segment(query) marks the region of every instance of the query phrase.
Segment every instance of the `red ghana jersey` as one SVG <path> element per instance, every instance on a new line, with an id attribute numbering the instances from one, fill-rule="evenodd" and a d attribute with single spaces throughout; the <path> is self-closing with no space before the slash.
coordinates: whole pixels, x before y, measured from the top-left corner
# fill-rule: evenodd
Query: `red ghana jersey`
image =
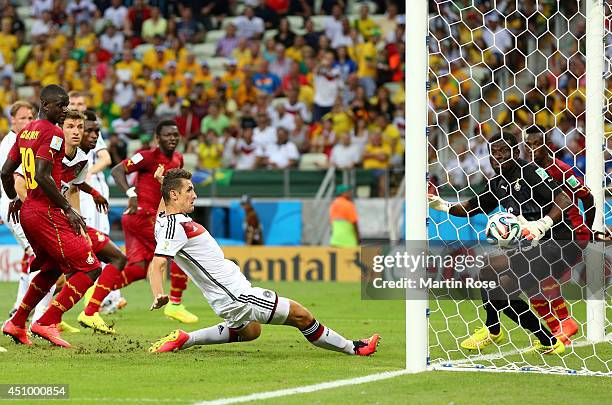
<path id="1" fill-rule="evenodd" d="M 8 156 L 16 162 L 21 163 L 21 168 L 26 181 L 27 197 L 24 207 L 30 204 L 49 206 L 54 205 L 51 201 L 39 186 L 35 179 L 35 159 L 42 159 L 47 160 L 53 163 L 53 168 L 51 173 L 52 177 L 55 182 L 58 189 L 61 187 L 62 171 L 62 160 L 65 154 L 64 147 L 64 135 L 62 129 L 47 120 L 35 120 L 29 124 L 17 135 L 17 139 L 10 151 Z"/>
<path id="2" fill-rule="evenodd" d="M 140 151 L 130 158 L 123 161 L 123 165 L 127 173 L 138 173 L 135 184 L 138 195 L 138 207 L 150 212 L 156 213 L 162 196 L 160 183 L 154 176 L 154 174 L 160 164 L 164 166 L 164 173 L 171 169 L 183 167 L 183 156 L 178 152 L 174 152 L 171 158 L 162 153 L 160 147 L 148 150 Z"/>
<path id="3" fill-rule="evenodd" d="M 586 225 L 578 204 L 580 199 L 587 197 L 591 192 L 580 177 L 574 175 L 572 168 L 564 162 L 555 158 L 552 164 L 546 168 L 546 172 L 555 180 L 562 185 L 564 190 L 573 200 L 573 205 L 567 209 L 565 215 L 570 219 L 574 233 L 579 240 L 585 239 L 589 239 L 590 235 L 590 231 Z"/>

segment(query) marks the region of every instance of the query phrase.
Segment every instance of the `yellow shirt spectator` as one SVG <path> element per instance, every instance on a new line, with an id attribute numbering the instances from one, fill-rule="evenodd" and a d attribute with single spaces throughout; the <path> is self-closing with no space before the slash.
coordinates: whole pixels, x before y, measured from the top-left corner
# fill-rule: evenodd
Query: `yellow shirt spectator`
<path id="1" fill-rule="evenodd" d="M 222 165 L 222 161 L 224 146 L 216 142 L 210 143 L 201 142 L 198 148 L 198 154 L 199 160 L 198 167 L 201 169 L 207 170 L 220 168 Z"/>
<path id="2" fill-rule="evenodd" d="M 24 70 L 27 79 L 32 82 L 37 81 L 43 82 L 43 80 L 54 73 L 54 67 L 53 63 L 48 60 L 41 61 L 33 59 L 26 63 Z"/>
<path id="3" fill-rule="evenodd" d="M 372 18 L 368 17 L 364 19 L 360 18 L 354 20 L 354 26 L 364 38 L 367 38 L 370 34 L 371 30 L 375 28 L 378 28 L 378 26 L 374 21 Z"/>
<path id="4" fill-rule="evenodd" d="M 11 34 L 5 34 L 4 32 L 0 32 L 0 51 L 3 57 L 6 64 L 12 64 L 14 61 L 14 53 L 18 46 L 18 41 L 16 36 Z"/>
<path id="5" fill-rule="evenodd" d="M 244 75 L 242 72 L 235 68 L 230 67 L 228 71 L 221 77 L 222 82 L 227 85 L 227 91 L 226 93 L 228 98 L 232 98 L 234 94 L 237 90 L 240 84 L 244 82 Z"/>
<path id="6" fill-rule="evenodd" d="M 392 154 L 391 146 L 383 144 L 377 146 L 373 143 L 368 143 L 365 147 L 364 151 L 363 166 L 364 169 L 384 169 L 389 167 L 389 161 Z"/>
<path id="7" fill-rule="evenodd" d="M 325 114 L 322 119 L 324 120 L 331 119 L 333 124 L 333 131 L 337 134 L 341 134 L 346 132 L 350 132 L 353 130 L 354 124 L 352 119 L 350 115 L 344 111 L 338 112 L 333 112 Z"/>
<path id="8" fill-rule="evenodd" d="M 132 74 L 131 78 L 137 78 L 141 76 L 143 67 L 142 63 L 136 60 L 132 60 L 128 62 L 122 60 L 115 64 L 115 70 L 129 70 Z"/>
<path id="9" fill-rule="evenodd" d="M 75 39 L 75 47 L 83 50 L 87 52 L 92 52 L 94 47 L 94 42 L 96 38 L 95 34 L 93 33 L 89 33 L 88 35 L 82 36 L 77 35 Z"/>
<path id="10" fill-rule="evenodd" d="M 358 44 L 355 48 L 355 55 L 358 66 L 357 76 L 361 78 L 366 77 L 376 77 L 376 65 L 377 53 L 376 48 L 373 43 L 369 42 Z"/>

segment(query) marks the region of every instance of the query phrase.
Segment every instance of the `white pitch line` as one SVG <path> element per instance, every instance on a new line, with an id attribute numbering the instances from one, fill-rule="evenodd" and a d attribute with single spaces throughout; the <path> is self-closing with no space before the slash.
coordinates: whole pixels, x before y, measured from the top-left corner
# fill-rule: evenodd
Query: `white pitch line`
<path id="1" fill-rule="evenodd" d="M 328 389 L 371 382 L 388 379 L 408 374 L 407 370 L 394 371 L 384 372 L 350 379 L 338 380 L 311 385 L 273 391 L 257 393 L 236 397 L 223 398 L 215 400 L 198 402 L 193 405 L 221 405 L 239 403 L 281 397 L 298 394 L 307 393 Z"/>

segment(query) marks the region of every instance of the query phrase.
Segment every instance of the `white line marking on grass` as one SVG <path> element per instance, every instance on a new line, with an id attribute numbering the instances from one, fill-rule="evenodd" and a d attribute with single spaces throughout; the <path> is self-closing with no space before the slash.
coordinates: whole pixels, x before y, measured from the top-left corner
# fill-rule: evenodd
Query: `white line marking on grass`
<path id="1" fill-rule="evenodd" d="M 298 394 L 309 393 L 322 390 L 377 381 L 388 379 L 408 374 L 407 370 L 399 370 L 397 371 L 392 371 L 379 373 L 355 378 L 325 382 L 311 385 L 273 391 L 250 394 L 243 396 L 217 399 L 217 400 L 197 402 L 195 405 L 221 405 L 239 403 L 288 396 Z"/>

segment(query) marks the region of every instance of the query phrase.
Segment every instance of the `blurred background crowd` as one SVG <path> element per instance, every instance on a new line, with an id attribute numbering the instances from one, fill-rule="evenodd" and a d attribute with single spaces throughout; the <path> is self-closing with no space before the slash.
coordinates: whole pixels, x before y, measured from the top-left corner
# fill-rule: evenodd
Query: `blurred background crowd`
<path id="1" fill-rule="evenodd" d="M 8 111 L 12 102 L 23 98 L 37 105 L 41 87 L 54 82 L 85 97 L 87 106 L 96 110 L 103 123 L 103 135 L 115 164 L 138 149 L 151 146 L 153 129 L 160 119 L 176 119 L 182 138 L 181 147 L 187 167 L 203 171 L 220 168 L 248 169 L 297 167 L 310 168 L 334 166 L 340 168 L 360 167 L 379 170 L 403 165 L 405 41 L 405 3 L 386 0 L 364 2 L 336 0 L 242 0 L 213 1 L 131 0 L 43 0 L 21 1 L 0 0 L 1 19 L 0 42 L 0 135 L 8 132 Z"/>

